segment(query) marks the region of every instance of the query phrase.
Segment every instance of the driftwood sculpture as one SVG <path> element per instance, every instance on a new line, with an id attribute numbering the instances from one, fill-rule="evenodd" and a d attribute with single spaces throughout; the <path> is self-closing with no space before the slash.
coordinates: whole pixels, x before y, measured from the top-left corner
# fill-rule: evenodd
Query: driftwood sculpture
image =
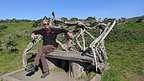
<path id="1" fill-rule="evenodd" d="M 69 27 L 74 27 L 78 28 L 76 32 L 75 31 L 71 31 L 74 32 L 74 37 L 72 41 L 72 50 L 70 51 L 66 49 L 65 44 L 64 44 L 57 39 L 57 43 L 60 45 L 63 50 L 64 51 L 57 51 L 49 55 L 48 56 L 48 57 L 53 58 L 61 59 L 66 60 L 71 60 L 75 61 L 84 62 L 90 63 L 95 66 L 96 73 L 98 71 L 102 72 L 104 70 L 107 63 L 107 58 L 108 60 L 106 49 L 104 44 L 104 40 L 110 32 L 115 25 L 116 23 L 115 19 L 113 22 L 110 22 L 106 24 L 101 23 L 97 24 L 100 26 L 92 27 L 88 27 L 83 23 L 79 21 L 77 22 L 65 22 L 64 24 Z M 30 42 L 24 51 L 23 58 L 23 66 L 26 67 L 28 63 L 29 54 L 33 53 L 32 52 L 31 49 L 41 40 L 41 36 L 38 36 L 38 37 L 35 43 Z M 98 29 L 99 31 L 99 35 L 96 37 L 88 31 L 90 30 L 95 30 Z M 89 37 L 87 38 L 91 38 L 92 40 L 92 42 L 88 45 L 86 41 L 87 41 L 86 38 Z M 84 36 L 88 35 L 86 37 Z M 53 19 L 52 21 L 54 21 Z M 79 40 L 80 39 L 82 40 Z"/>

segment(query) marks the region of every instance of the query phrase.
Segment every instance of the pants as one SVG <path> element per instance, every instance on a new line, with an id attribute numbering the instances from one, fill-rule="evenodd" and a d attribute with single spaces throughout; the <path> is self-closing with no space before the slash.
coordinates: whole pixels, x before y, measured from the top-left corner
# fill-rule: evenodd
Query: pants
<path id="1" fill-rule="evenodd" d="M 43 72 L 48 72 L 49 71 L 49 67 L 46 60 L 48 59 L 46 59 L 47 55 L 48 54 L 52 52 L 57 48 L 52 45 L 46 45 L 44 46 L 38 50 L 38 54 L 37 54 L 35 59 L 34 64 L 39 65 L 41 61 Z"/>

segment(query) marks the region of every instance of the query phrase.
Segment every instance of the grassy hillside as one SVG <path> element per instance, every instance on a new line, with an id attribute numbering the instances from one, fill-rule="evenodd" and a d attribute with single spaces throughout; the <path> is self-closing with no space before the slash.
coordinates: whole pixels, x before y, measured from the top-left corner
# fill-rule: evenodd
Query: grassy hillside
<path id="1" fill-rule="evenodd" d="M 24 48 L 25 48 L 28 43 L 29 41 L 30 43 L 30 34 L 27 32 L 30 32 L 32 29 L 32 23 L 30 22 L 20 22 L 16 23 L 0 23 L 0 25 L 4 25 L 9 26 L 6 29 L 0 32 L 0 40 L 3 40 L 4 38 L 4 42 L 6 38 L 8 40 L 10 39 L 6 37 L 10 36 L 13 37 L 14 41 L 17 43 L 16 47 L 18 50 L 18 52 L 14 53 L 9 52 L 5 52 L 5 49 L 4 51 L 0 51 L 0 73 L 13 71 L 18 69 L 22 67 L 22 61 L 21 61 Z"/>
<path id="2" fill-rule="evenodd" d="M 110 69 L 104 73 L 104 75 L 102 81 L 144 81 L 144 49 L 144 23 L 129 23 L 125 24 L 117 25 L 114 29 L 110 34 L 106 41 L 106 45 L 108 53 L 109 61 L 110 65 Z"/>
<path id="3" fill-rule="evenodd" d="M 109 60 L 108 60 L 110 64 L 110 69 L 103 74 L 103 76 L 102 81 L 144 81 L 144 49 L 144 23 L 132 23 L 131 22 L 124 24 L 120 24 L 114 27 L 114 28 L 107 39 L 106 40 L 106 46 L 108 54 Z M 0 73 L 8 72 L 16 70 L 22 67 L 22 55 L 23 51 L 26 46 L 30 41 L 30 33 L 33 29 L 32 28 L 32 22 L 20 22 L 16 23 L 0 23 L 0 25 L 4 25 L 8 26 L 7 28 L 0 32 L 0 40 L 3 40 L 4 37 L 5 39 L 7 35 L 10 35 L 17 44 L 16 47 L 18 50 L 18 52 L 11 53 L 11 52 L 0 51 Z"/>

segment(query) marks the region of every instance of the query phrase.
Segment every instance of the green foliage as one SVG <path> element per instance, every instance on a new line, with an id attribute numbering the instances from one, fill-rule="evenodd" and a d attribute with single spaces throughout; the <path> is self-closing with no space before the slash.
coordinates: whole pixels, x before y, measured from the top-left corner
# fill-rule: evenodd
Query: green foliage
<path id="1" fill-rule="evenodd" d="M 123 17 L 117 20 L 118 23 L 123 23 L 127 22 L 127 19 Z"/>
<path id="2" fill-rule="evenodd" d="M 72 18 L 69 20 L 74 21 L 78 21 L 78 18 Z"/>
<path id="3" fill-rule="evenodd" d="M 88 73 L 84 72 L 86 73 L 82 73 L 82 75 L 76 79 L 80 80 L 83 79 L 85 81 L 90 81 L 95 75 L 96 77 L 96 73 L 94 72 L 86 72 Z"/>
<path id="4" fill-rule="evenodd" d="M 112 42 L 116 41 L 119 42 L 143 42 L 144 40 L 143 36 L 144 34 L 143 28 L 144 24 L 132 23 L 126 23 L 128 24 L 123 24 L 115 26 L 114 28 L 110 34 L 107 38 L 107 41 Z"/>
<path id="5" fill-rule="evenodd" d="M 4 73 L 14 71 L 18 69 L 22 68 L 22 63 L 21 61 L 22 57 L 21 59 L 21 54 L 16 54 L 12 53 L 10 54 L 5 52 L 1 53 L 0 51 L 0 67 L 1 65 L 0 69 L 0 73 Z"/>
<path id="6" fill-rule="evenodd" d="M 94 17 L 89 17 L 85 20 L 92 21 L 97 19 Z"/>
<path id="7" fill-rule="evenodd" d="M 10 52 L 17 52 L 19 50 L 16 48 L 17 44 L 15 38 L 11 33 L 10 35 L 6 35 L 5 37 L 1 39 L 1 48 L 3 51 Z"/>
<path id="8" fill-rule="evenodd" d="M 6 29 L 7 29 L 8 26 L 4 25 L 0 25 L 0 32 Z"/>
<path id="9" fill-rule="evenodd" d="M 5 25 L 9 27 L 4 30 L 6 31 L 0 32 L 0 50 L 1 50 L 0 53 L 0 66 L 3 66 L 1 67 L 0 68 L 0 73 L 2 73 L 14 71 L 18 69 L 22 68 L 22 57 L 23 51 L 27 44 L 31 41 L 30 36 L 30 34 L 32 30 L 32 22 L 22 21 L 18 22 L 12 22 L 0 23 L 0 25 Z M 8 38 L 10 36 L 11 41 L 12 39 L 11 43 L 10 40 L 9 40 L 9 44 L 10 42 L 14 48 L 15 46 L 15 48 L 19 50 L 14 52 L 10 52 L 6 49 L 7 50 L 3 50 L 1 49 L 2 47 L 1 45 L 3 44 L 2 41 L 5 42 L 5 46 L 6 45 L 6 41 L 3 40 L 8 40 Z M 8 42 L 7 43 L 8 45 Z"/>
<path id="10" fill-rule="evenodd" d="M 55 67 L 51 69 L 51 71 L 60 72 L 64 72 L 64 70 L 63 69 L 58 67 Z"/>
<path id="11" fill-rule="evenodd" d="M 63 21 L 67 21 L 69 20 L 65 17 L 62 17 L 61 20 Z"/>
<path id="12" fill-rule="evenodd" d="M 144 67 L 143 60 L 144 62 L 143 55 L 144 43 L 138 43 L 128 42 L 130 43 L 126 42 L 114 42 L 112 43 L 106 42 L 106 45 L 108 53 L 110 66 L 110 69 L 104 73 L 104 75 L 102 79 L 104 79 L 101 81 L 136 81 L 134 80 L 133 79 L 140 76 L 144 76 L 144 72 L 143 71 Z M 130 77 L 134 75 L 136 77 Z"/>
<path id="13" fill-rule="evenodd" d="M 144 44 L 144 40 L 143 36 L 144 34 L 143 30 L 144 30 L 143 26 L 144 24 L 140 23 L 132 23 L 130 22 L 126 24 L 117 25 L 110 34 L 108 38 L 107 36 L 106 44 L 105 42 L 107 49 L 109 58 L 110 68 L 111 66 L 110 70 L 109 70 L 105 72 L 103 78 L 102 76 L 102 81 L 136 81 L 136 80 L 136 79 L 141 79 L 137 77 L 139 77 L 144 76 L 144 71 L 143 73 L 144 65 L 142 62 L 144 62 L 143 55 Z M 142 81 L 141 80 L 137 80 L 137 81 Z"/>
<path id="14" fill-rule="evenodd" d="M 139 17 L 135 17 L 127 19 L 129 22 L 137 22 L 138 20 L 138 22 L 142 20 L 144 20 L 144 16 L 137 16 Z"/>
<path id="15" fill-rule="evenodd" d="M 112 22 L 116 19 L 114 18 L 105 18 L 104 21 L 105 23 Z"/>
<path id="16" fill-rule="evenodd" d="M 136 22 L 136 23 L 140 23 L 143 22 L 144 19 L 140 18 L 141 19 L 137 19 Z"/>
<path id="17" fill-rule="evenodd" d="M 36 28 L 36 27 L 40 26 L 40 21 L 34 21 L 32 27 Z"/>
<path id="18" fill-rule="evenodd" d="M 91 24 L 90 22 L 90 27 L 93 27 L 97 25 L 99 23 L 93 22 Z"/>

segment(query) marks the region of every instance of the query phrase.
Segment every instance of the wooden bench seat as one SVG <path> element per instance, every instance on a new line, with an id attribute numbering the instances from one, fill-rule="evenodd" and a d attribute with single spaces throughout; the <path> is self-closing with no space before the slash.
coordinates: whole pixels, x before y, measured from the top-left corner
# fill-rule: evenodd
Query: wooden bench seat
<path id="1" fill-rule="evenodd" d="M 89 63 L 93 63 L 94 61 L 93 62 L 94 59 L 92 57 L 84 55 L 82 55 L 82 52 L 74 51 L 65 51 L 55 50 L 55 51 L 47 55 L 49 56 L 46 57 L 51 58 L 60 59 L 65 60 L 76 61 Z M 30 51 L 30 53 L 31 53 L 31 52 Z M 36 51 L 36 53 L 37 53 L 37 52 Z"/>

